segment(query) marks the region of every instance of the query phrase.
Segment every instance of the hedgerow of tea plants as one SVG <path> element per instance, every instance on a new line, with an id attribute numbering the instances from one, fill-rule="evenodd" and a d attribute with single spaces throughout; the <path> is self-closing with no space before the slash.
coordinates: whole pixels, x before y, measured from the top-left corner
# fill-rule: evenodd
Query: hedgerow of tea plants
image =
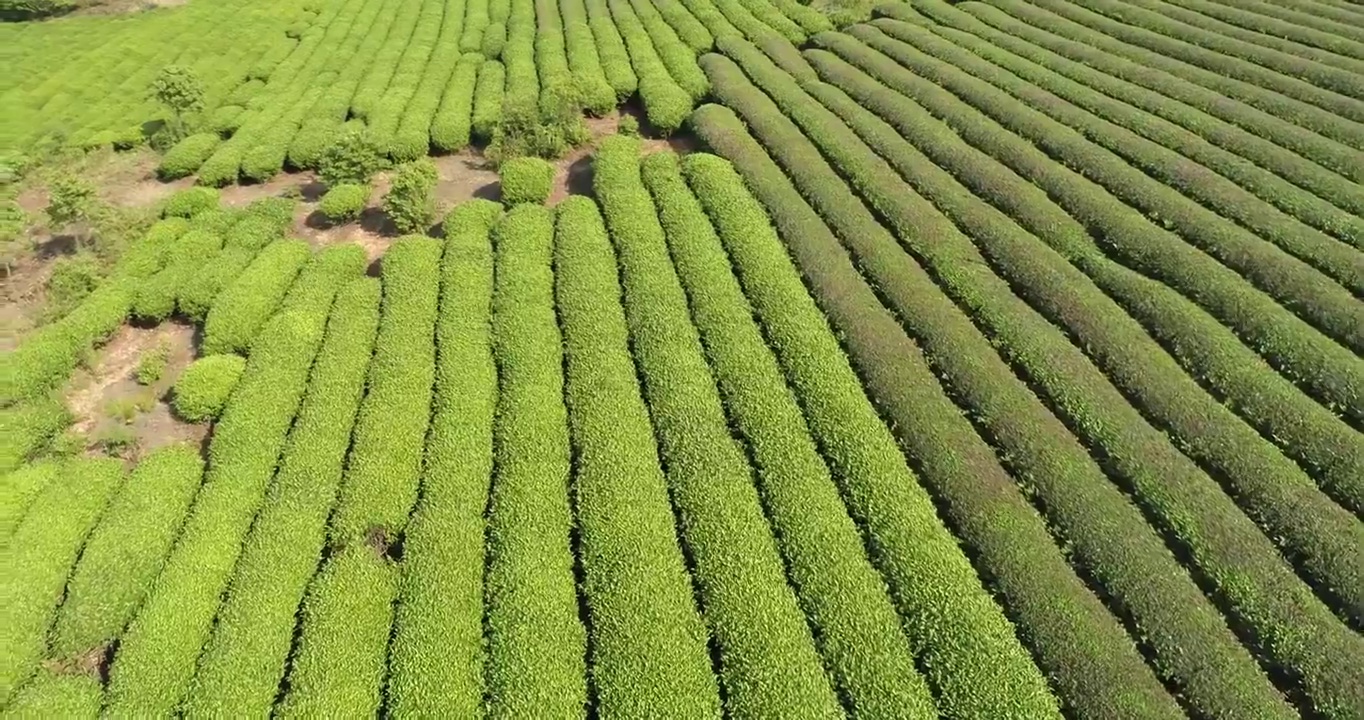
<path id="1" fill-rule="evenodd" d="M 216 418 L 225 406 L 228 398 L 235 387 L 246 365 L 246 359 L 239 355 L 229 354 L 218 354 L 201 357 L 188 365 L 174 385 L 172 405 L 178 416 L 191 422 L 200 422 Z"/>
<path id="2" fill-rule="evenodd" d="M 202 352 L 206 355 L 247 351 L 251 349 L 258 332 L 274 312 L 311 254 L 308 244 L 301 240 L 282 240 L 266 246 L 238 277 L 217 296 L 205 319 Z"/>

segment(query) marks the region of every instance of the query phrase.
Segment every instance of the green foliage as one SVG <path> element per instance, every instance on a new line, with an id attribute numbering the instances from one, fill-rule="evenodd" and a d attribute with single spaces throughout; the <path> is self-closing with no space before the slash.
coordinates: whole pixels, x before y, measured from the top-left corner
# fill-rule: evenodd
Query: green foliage
<path id="1" fill-rule="evenodd" d="M 719 657 L 719 674 L 727 691 L 726 706 L 743 715 L 786 717 L 803 714 L 815 717 L 838 715 L 840 706 L 814 646 L 814 639 L 786 578 L 781 556 L 741 447 L 733 442 L 724 409 L 671 262 L 662 227 L 640 174 L 638 140 L 618 136 L 604 139 L 593 161 L 593 187 L 603 207 L 616 251 L 614 256 L 592 202 L 573 198 L 560 205 L 560 237 L 556 257 L 560 315 L 564 324 L 569 356 L 570 400 L 576 415 L 582 398 L 574 393 L 575 362 L 589 362 L 607 373 L 614 368 L 605 349 L 582 355 L 574 353 L 581 336 L 597 336 L 604 349 L 615 343 L 632 386 L 626 328 L 639 370 L 648 411 L 638 400 L 638 425 L 648 437 L 650 415 L 680 532 Z M 620 445 L 626 444 L 625 430 L 635 422 L 629 407 L 619 404 L 601 418 L 617 430 L 602 429 Z M 594 670 L 600 686 L 627 683 L 616 669 L 602 664 Z M 637 396 L 634 390 L 624 391 L 603 379 L 594 388 L 601 396 Z M 594 580 L 592 562 L 586 562 L 589 607 Z M 632 682 L 651 669 L 632 669 Z M 660 657 L 653 660 L 668 668 L 672 658 Z M 624 286 L 624 315 L 617 301 Z M 629 448 L 647 458 L 654 453 Z M 586 481 L 580 465 L 579 486 Z M 594 448 L 584 443 L 580 455 Z"/>
<path id="2" fill-rule="evenodd" d="M 74 255 L 60 258 L 53 263 L 51 274 L 46 282 L 47 296 L 45 314 L 51 317 L 60 317 L 66 314 L 89 295 L 99 284 L 104 276 L 105 270 L 98 256 L 92 252 L 79 252 Z"/>
<path id="3" fill-rule="evenodd" d="M 65 597 L 53 627 L 48 652 L 58 659 L 72 659 L 105 646 L 118 638 L 151 587 L 185 517 L 202 478 L 204 463 L 196 448 L 176 444 L 156 451 L 143 458 L 119 491 L 87 541 L 66 588 Z"/>
<path id="4" fill-rule="evenodd" d="M 437 314 L 441 242 L 425 237 L 407 237 L 394 243 L 384 257 L 382 312 L 367 381 L 368 390 L 359 410 L 344 478 L 327 537 L 334 550 L 304 602 L 302 631 L 283 708 L 284 714 L 373 714 L 379 707 L 397 592 L 397 569 L 387 556 L 388 547 L 400 537 L 417 497 L 426 431 L 429 422 L 435 366 L 434 328 Z"/>
<path id="5" fill-rule="evenodd" d="M 209 450 L 209 471 L 175 546 L 141 609 L 124 635 L 110 675 L 107 711 L 114 714 L 161 715 L 176 709 L 188 687 L 199 655 L 211 632 L 213 620 L 251 522 L 261 504 L 305 389 L 310 368 L 323 335 L 324 311 L 315 308 L 311 311 L 277 315 L 261 332 L 246 367 L 217 426 Z"/>
<path id="6" fill-rule="evenodd" d="M 500 123 L 504 99 L 505 67 L 497 60 L 485 60 L 479 68 L 474 92 L 471 116 L 471 137 L 482 140 L 489 140 Z"/>
<path id="7" fill-rule="evenodd" d="M 627 0 L 618 8 L 631 7 L 633 14 L 622 12 L 617 24 L 620 28 L 622 19 L 626 24 L 622 29 L 628 43 L 631 33 L 646 32 L 659 58 L 673 79 L 696 100 L 703 98 L 709 90 L 709 85 L 696 62 L 696 51 L 682 41 L 653 4 L 647 0 Z"/>
<path id="8" fill-rule="evenodd" d="M 97 200 L 94 187 L 87 181 L 73 175 L 60 175 L 49 183 L 49 203 L 45 211 L 53 229 L 60 230 L 67 228 L 74 224 L 89 221 L 97 209 Z"/>
<path id="9" fill-rule="evenodd" d="M 617 101 L 623 101 L 636 93 L 639 88 L 640 81 L 631 65 L 631 57 L 608 7 L 606 0 L 567 0 L 568 3 L 581 2 L 585 5 L 589 27 L 595 39 L 600 65 L 606 80 L 615 92 Z"/>
<path id="10" fill-rule="evenodd" d="M 283 676 L 305 587 L 316 569 L 323 548 L 325 524 L 338 487 L 356 413 L 361 398 L 379 316 L 380 286 L 376 279 L 360 278 L 345 284 L 338 293 L 306 392 L 263 508 L 255 520 L 233 574 L 226 601 L 218 612 L 212 637 L 201 657 L 185 706 L 189 714 L 232 706 L 248 714 L 268 714 Z"/>
<path id="11" fill-rule="evenodd" d="M 0 406 L 8 405 L 21 399 L 35 397 L 64 381 L 75 368 L 82 357 L 96 344 L 111 336 L 128 316 L 134 295 L 128 284 L 110 281 L 89 294 L 78 306 L 60 319 L 33 332 L 13 351 L 0 358 Z"/>
<path id="12" fill-rule="evenodd" d="M 468 145 L 471 138 L 472 118 L 479 68 L 483 61 L 482 56 L 476 53 L 468 53 L 459 59 L 441 98 L 440 106 L 430 124 L 430 143 L 437 150 L 452 152 L 462 149 Z"/>
<path id="13" fill-rule="evenodd" d="M 640 126 L 638 118 L 632 114 L 622 114 L 618 120 L 617 131 L 619 134 L 631 137 L 640 137 Z"/>
<path id="14" fill-rule="evenodd" d="M 246 219 L 256 218 L 266 222 L 281 235 L 292 225 L 296 206 L 296 199 L 287 197 L 265 197 L 252 202 L 245 209 Z"/>
<path id="15" fill-rule="evenodd" d="M 403 583 L 396 613 L 395 632 L 389 655 L 388 701 L 395 715 L 432 707 L 440 707 L 457 716 L 478 712 L 484 701 L 484 628 L 485 513 L 493 465 L 493 417 L 498 394 L 498 381 L 491 346 L 490 327 L 493 263 L 489 229 L 503 211 L 496 203 L 477 199 L 459 205 L 444 219 L 445 251 L 442 255 L 440 305 L 435 330 L 437 357 L 432 417 L 425 450 L 421 497 L 404 536 Z"/>
<path id="16" fill-rule="evenodd" d="M 333 222 L 344 223 L 353 221 L 360 217 L 368 202 L 370 194 L 370 186 L 347 183 L 342 183 L 331 187 L 322 198 L 318 208 L 319 212 L 325 217 Z"/>
<path id="17" fill-rule="evenodd" d="M 630 62 L 638 76 L 639 94 L 643 101 L 648 120 L 655 129 L 666 135 L 679 129 L 694 106 L 694 98 L 705 94 L 694 96 L 671 76 L 647 32 L 638 20 L 630 6 L 630 0 L 589 0 L 589 11 L 596 4 L 609 5 L 611 16 L 616 18 L 616 25 L 628 49 Z M 692 70 L 699 74 L 690 51 L 681 46 L 691 63 Z M 690 90 L 701 90 L 700 86 L 692 83 Z M 694 82 L 697 76 L 688 74 Z"/>
<path id="18" fill-rule="evenodd" d="M 169 360 L 170 348 L 167 344 L 161 343 L 144 353 L 140 359 L 134 374 L 136 381 L 142 385 L 153 385 L 163 377 Z"/>
<path id="19" fill-rule="evenodd" d="M 519 157 L 503 162 L 499 168 L 502 200 L 509 205 L 524 203 L 543 204 L 549 195 L 554 175 L 554 167 L 542 159 L 530 157 Z"/>
<path id="20" fill-rule="evenodd" d="M 189 114 L 201 111 L 204 107 L 206 90 L 202 81 L 194 70 L 188 67 L 176 65 L 170 65 L 163 68 L 152 82 L 149 89 L 152 99 L 169 109 L 177 119 Z"/>
<path id="21" fill-rule="evenodd" d="M 0 577 L 0 595 L 6 598 L 5 622 L 0 624 L 0 701 L 9 704 L 20 687 L 36 670 L 46 648 L 48 632 L 72 567 L 76 562 L 85 539 L 124 478 L 122 463 L 111 458 L 68 460 L 62 468 L 60 479 L 47 484 L 37 496 L 4 550 L 5 573 Z"/>
<path id="22" fill-rule="evenodd" d="M 198 171 L 219 146 L 221 142 L 220 136 L 215 132 L 204 132 L 189 135 L 177 143 L 166 153 L 157 169 L 158 176 L 165 181 L 186 177 Z"/>
<path id="23" fill-rule="evenodd" d="M 300 270 L 311 254 L 308 244 L 301 240 L 286 240 L 273 243 L 265 248 L 237 278 L 220 293 L 205 319 L 202 352 L 206 355 L 247 351 L 251 348 L 258 331 L 272 315 Z"/>
<path id="24" fill-rule="evenodd" d="M 3 0 L 0 4 L 0 21 L 25 21 L 64 14 L 77 8 L 78 4 L 73 0 Z"/>
<path id="25" fill-rule="evenodd" d="M 806 413 L 812 434 L 825 453 L 835 476 L 843 477 L 845 496 L 851 516 L 866 529 L 878 552 L 873 558 L 885 578 L 902 617 L 934 618 L 906 626 L 913 653 L 922 658 L 941 713 L 977 712 L 992 716 L 1016 713 L 1042 717 L 1058 715 L 1055 699 L 1000 608 L 990 598 L 957 542 L 938 519 L 932 500 L 908 467 L 892 432 L 882 423 L 835 336 L 774 232 L 753 236 L 750 225 L 719 231 L 757 316 Z M 708 104 L 693 114 L 692 125 L 707 144 L 737 164 L 733 169 L 709 155 L 683 164 L 690 185 L 717 224 L 724 216 L 716 210 L 731 194 L 705 184 L 740 170 L 746 184 L 761 201 L 794 253 L 807 247 L 806 239 L 824 236 L 837 243 L 786 177 L 748 134 L 731 110 Z M 845 286 L 831 285 L 817 290 L 822 297 L 842 297 Z M 868 330 L 858 336 L 876 338 L 876 331 Z M 859 362 L 859 370 L 880 367 Z M 738 242 L 754 236 L 761 242 Z"/>
<path id="26" fill-rule="evenodd" d="M 165 255 L 165 266 L 139 285 L 131 310 L 133 315 L 145 321 L 159 322 L 165 320 L 174 311 L 176 299 L 201 267 L 221 249 L 224 238 L 219 234 L 204 230 L 192 229 L 177 240 Z"/>
<path id="27" fill-rule="evenodd" d="M 98 717 L 103 699 L 103 689 L 98 678 L 85 674 L 71 674 L 40 668 L 6 708 L 7 715 L 18 718 L 67 718 Z"/>
<path id="28" fill-rule="evenodd" d="M 191 218 L 206 211 L 218 208 L 220 194 L 217 189 L 204 187 L 192 187 L 178 191 L 170 196 L 162 206 L 161 211 L 162 217 L 178 217 Z"/>
<path id="29" fill-rule="evenodd" d="M 41 494 L 46 487 L 58 478 L 63 467 L 62 460 L 47 459 L 27 463 L 5 475 L 0 482 L 0 547 L 6 546 L 29 508 Z"/>
<path id="30" fill-rule="evenodd" d="M 366 130 L 353 128 L 339 133 L 322 153 L 318 161 L 318 177 L 329 186 L 344 184 L 368 185 L 378 171 L 384 168 L 385 163 L 381 149 Z"/>
<path id="31" fill-rule="evenodd" d="M 867 557 L 858 529 L 849 514 L 772 352 L 768 349 L 713 227 L 681 175 L 677 156 L 659 152 L 642 160 L 642 177 L 653 195 L 674 263 L 726 406 L 751 450 L 756 479 L 795 588 L 817 636 L 827 667 L 853 711 L 866 716 L 934 715 L 932 694 L 917 670 L 886 587 Z M 730 232 L 765 225 L 761 210 L 732 175 L 715 178 L 733 202 L 713 205 L 725 217 L 719 227 Z M 675 321 L 680 322 L 690 310 L 680 298 L 672 302 Z"/>
<path id="32" fill-rule="evenodd" d="M 383 199 L 383 209 L 398 230 L 403 233 L 424 233 L 436 220 L 436 209 L 434 191 L 438 177 L 435 165 L 427 158 L 399 166 L 392 179 L 390 189 Z"/>
<path id="33" fill-rule="evenodd" d="M 618 99 L 615 90 L 604 73 L 597 45 L 590 26 L 584 0 L 565 0 L 558 4 L 558 13 L 562 18 L 566 59 L 573 81 L 581 94 L 584 107 L 594 115 L 603 116 L 616 107 Z"/>
<path id="34" fill-rule="evenodd" d="M 120 424 L 106 427 L 97 431 L 92 440 L 92 446 L 112 457 L 122 458 L 137 449 L 138 443 L 138 438 L 135 430 L 127 425 Z"/>
<path id="35" fill-rule="evenodd" d="M 576 144 L 586 138 L 580 110 L 571 110 L 558 117 L 546 117 L 540 110 L 534 96 L 525 95 L 517 96 L 508 95 L 504 103 L 486 153 L 489 158 L 499 163 L 518 157 L 556 158 L 565 154 Z M 567 107 L 576 107 L 570 102 Z"/>
<path id="36" fill-rule="evenodd" d="M 228 398 L 237 384 L 246 365 L 245 358 L 232 354 L 210 355 L 197 359 L 186 368 L 176 382 L 173 391 L 172 406 L 179 417 L 191 422 L 203 422 L 217 417 L 225 406 Z"/>

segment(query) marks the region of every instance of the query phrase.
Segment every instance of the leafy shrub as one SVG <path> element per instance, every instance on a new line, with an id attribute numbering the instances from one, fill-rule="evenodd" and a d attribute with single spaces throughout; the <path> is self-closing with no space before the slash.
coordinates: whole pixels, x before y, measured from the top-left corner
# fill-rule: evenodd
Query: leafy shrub
<path id="1" fill-rule="evenodd" d="M 383 168 L 385 164 L 382 151 L 369 133 L 362 129 L 352 128 L 341 132 L 323 152 L 318 162 L 318 177 L 329 186 L 345 184 L 368 185 L 376 173 Z"/>
<path id="2" fill-rule="evenodd" d="M 499 58 L 502 54 L 506 41 L 506 27 L 504 22 L 488 23 L 485 29 L 481 45 L 481 53 L 490 60 Z"/>
<path id="3" fill-rule="evenodd" d="M 215 151 L 202 164 L 198 169 L 197 184 L 213 187 L 221 187 L 235 183 L 239 177 L 243 150 L 241 145 L 237 143 L 238 137 L 219 145 Z"/>
<path id="4" fill-rule="evenodd" d="M 296 200 L 288 197 L 268 197 L 255 200 L 247 206 L 245 213 L 248 218 L 258 218 L 264 221 L 281 234 L 293 224 Z"/>
<path id="5" fill-rule="evenodd" d="M 548 198 L 554 174 L 553 166 L 544 160 L 531 157 L 521 157 L 512 159 L 502 164 L 499 169 L 501 184 L 501 195 L 503 202 L 509 205 L 524 203 L 532 203 L 541 204 Z"/>
<path id="6" fill-rule="evenodd" d="M 164 267 L 154 275 L 138 285 L 137 292 L 132 308 L 133 314 L 141 319 L 159 322 L 165 319 L 174 311 L 176 299 L 201 266 L 221 249 L 223 240 L 220 234 L 193 228 L 177 241 L 166 254 Z"/>
<path id="7" fill-rule="evenodd" d="M 77 223 L 89 220 L 96 209 L 97 198 L 94 187 L 87 180 L 71 175 L 63 175 L 54 179 L 49 185 L 50 201 L 45 211 L 55 232 Z"/>
<path id="8" fill-rule="evenodd" d="M 51 397 L 41 397 L 0 409 L 0 474 L 8 473 L 36 454 L 71 421 L 71 416 L 62 403 Z"/>
<path id="9" fill-rule="evenodd" d="M 157 382 L 163 377 L 169 360 L 170 348 L 166 343 L 161 343 L 145 353 L 140 359 L 134 374 L 136 381 L 142 385 L 151 385 Z"/>
<path id="10" fill-rule="evenodd" d="M 427 158 L 400 166 L 383 201 L 383 208 L 398 230 L 404 233 L 423 233 L 434 223 L 436 215 L 434 192 L 438 177 L 435 165 Z"/>
<path id="11" fill-rule="evenodd" d="M 210 113 L 204 124 L 205 130 L 222 136 L 229 135 L 236 131 L 241 125 L 245 108 L 239 105 L 222 105 Z"/>
<path id="12" fill-rule="evenodd" d="M 221 137 L 216 132 L 204 132 L 190 135 L 179 141 L 164 155 L 157 171 L 160 178 L 164 180 L 171 180 L 188 176 L 196 172 L 221 144 Z"/>
<path id="13" fill-rule="evenodd" d="M 630 114 L 624 114 L 619 117 L 617 128 L 617 133 L 624 135 L 634 137 L 640 137 L 640 126 L 638 118 L 634 115 Z"/>
<path id="14" fill-rule="evenodd" d="M 92 252 L 79 252 L 72 256 L 60 258 L 54 263 L 52 273 L 47 282 L 47 303 L 46 314 L 52 317 L 57 317 L 63 315 L 92 292 L 105 274 L 98 257 Z"/>
<path id="15" fill-rule="evenodd" d="M 301 240 L 277 241 L 266 247 L 236 279 L 216 299 L 205 320 L 203 350 L 209 354 L 248 351 L 260 329 L 275 311 L 304 264 L 312 254 L 308 244 Z"/>
<path id="16" fill-rule="evenodd" d="M 501 118 L 504 95 L 505 69 L 501 62 L 494 60 L 486 60 L 479 69 L 474 94 L 471 121 L 471 131 L 474 138 L 485 140 L 490 139 Z"/>
<path id="17" fill-rule="evenodd" d="M 78 8 L 77 3 L 72 0 L 0 0 L 0 20 L 7 21 L 22 21 L 64 14 Z"/>
<path id="18" fill-rule="evenodd" d="M 216 188 L 200 187 L 191 187 L 176 192 L 167 199 L 162 207 L 162 217 L 182 217 L 189 218 L 195 216 L 204 211 L 217 208 L 219 203 L 219 192 Z"/>
<path id="19" fill-rule="evenodd" d="M 369 185 L 343 183 L 330 188 L 323 197 L 319 205 L 319 212 L 333 222 L 344 223 L 352 221 L 358 218 L 368 202 L 370 191 Z"/>
<path id="20" fill-rule="evenodd" d="M 469 53 L 460 58 L 445 89 L 439 108 L 431 123 L 429 131 L 431 145 L 439 150 L 450 152 L 458 150 L 468 145 L 471 137 L 472 115 L 479 68 L 484 59 L 477 53 Z"/>
<path id="21" fill-rule="evenodd" d="M 236 354 L 216 354 L 197 359 L 186 368 L 174 385 L 172 405 L 178 416 L 192 422 L 200 422 L 217 417 L 237 383 L 246 365 L 246 359 Z"/>
<path id="22" fill-rule="evenodd" d="M 194 322 L 203 322 L 217 297 L 249 264 L 256 255 L 258 248 L 225 246 L 194 273 L 192 277 L 183 285 L 177 297 L 177 307 L 180 312 Z"/>

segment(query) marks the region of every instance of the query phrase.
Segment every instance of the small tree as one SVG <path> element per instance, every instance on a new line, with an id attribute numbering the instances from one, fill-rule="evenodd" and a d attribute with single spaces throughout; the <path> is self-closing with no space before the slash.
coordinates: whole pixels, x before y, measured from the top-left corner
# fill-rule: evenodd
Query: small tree
<path id="1" fill-rule="evenodd" d="M 383 168 L 385 163 L 383 154 L 368 132 L 359 128 L 351 128 L 342 131 L 324 150 L 318 164 L 318 177 L 329 187 L 335 187 L 343 184 L 368 186 L 374 175 Z"/>
<path id="2" fill-rule="evenodd" d="M 46 211 L 54 231 L 78 226 L 73 234 L 80 245 L 84 246 L 88 239 L 88 224 L 96 208 L 95 190 L 89 183 L 75 176 L 62 176 L 54 180 L 50 185 L 50 201 Z"/>
<path id="3" fill-rule="evenodd" d="M 188 135 L 188 116 L 203 110 L 205 102 L 205 87 L 195 72 L 186 66 L 171 65 L 163 68 L 151 84 L 151 97 L 171 111 L 172 117 L 158 134 L 162 135 L 161 142 L 168 147 Z"/>
<path id="4" fill-rule="evenodd" d="M 434 223 L 436 215 L 434 192 L 438 176 L 436 168 L 430 160 L 422 159 L 401 166 L 393 179 L 391 188 L 383 201 L 383 208 L 398 230 L 404 233 L 423 233 Z"/>

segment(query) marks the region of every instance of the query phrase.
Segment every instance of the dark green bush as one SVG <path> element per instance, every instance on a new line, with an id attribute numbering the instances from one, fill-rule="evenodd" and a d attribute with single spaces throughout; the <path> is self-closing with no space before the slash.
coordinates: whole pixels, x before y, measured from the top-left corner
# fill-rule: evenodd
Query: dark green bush
<path id="1" fill-rule="evenodd" d="M 357 128 L 350 128 L 340 133 L 324 150 L 318 162 L 318 177 L 329 186 L 333 186 L 345 183 L 363 185 L 368 185 L 375 174 L 384 167 L 385 163 L 382 152 L 377 144 L 367 131 Z"/>
<path id="2" fill-rule="evenodd" d="M 404 233 L 424 233 L 435 222 L 436 214 L 434 191 L 438 176 L 435 165 L 429 159 L 422 159 L 399 167 L 392 181 L 391 187 L 383 200 L 383 208 L 398 230 Z"/>

